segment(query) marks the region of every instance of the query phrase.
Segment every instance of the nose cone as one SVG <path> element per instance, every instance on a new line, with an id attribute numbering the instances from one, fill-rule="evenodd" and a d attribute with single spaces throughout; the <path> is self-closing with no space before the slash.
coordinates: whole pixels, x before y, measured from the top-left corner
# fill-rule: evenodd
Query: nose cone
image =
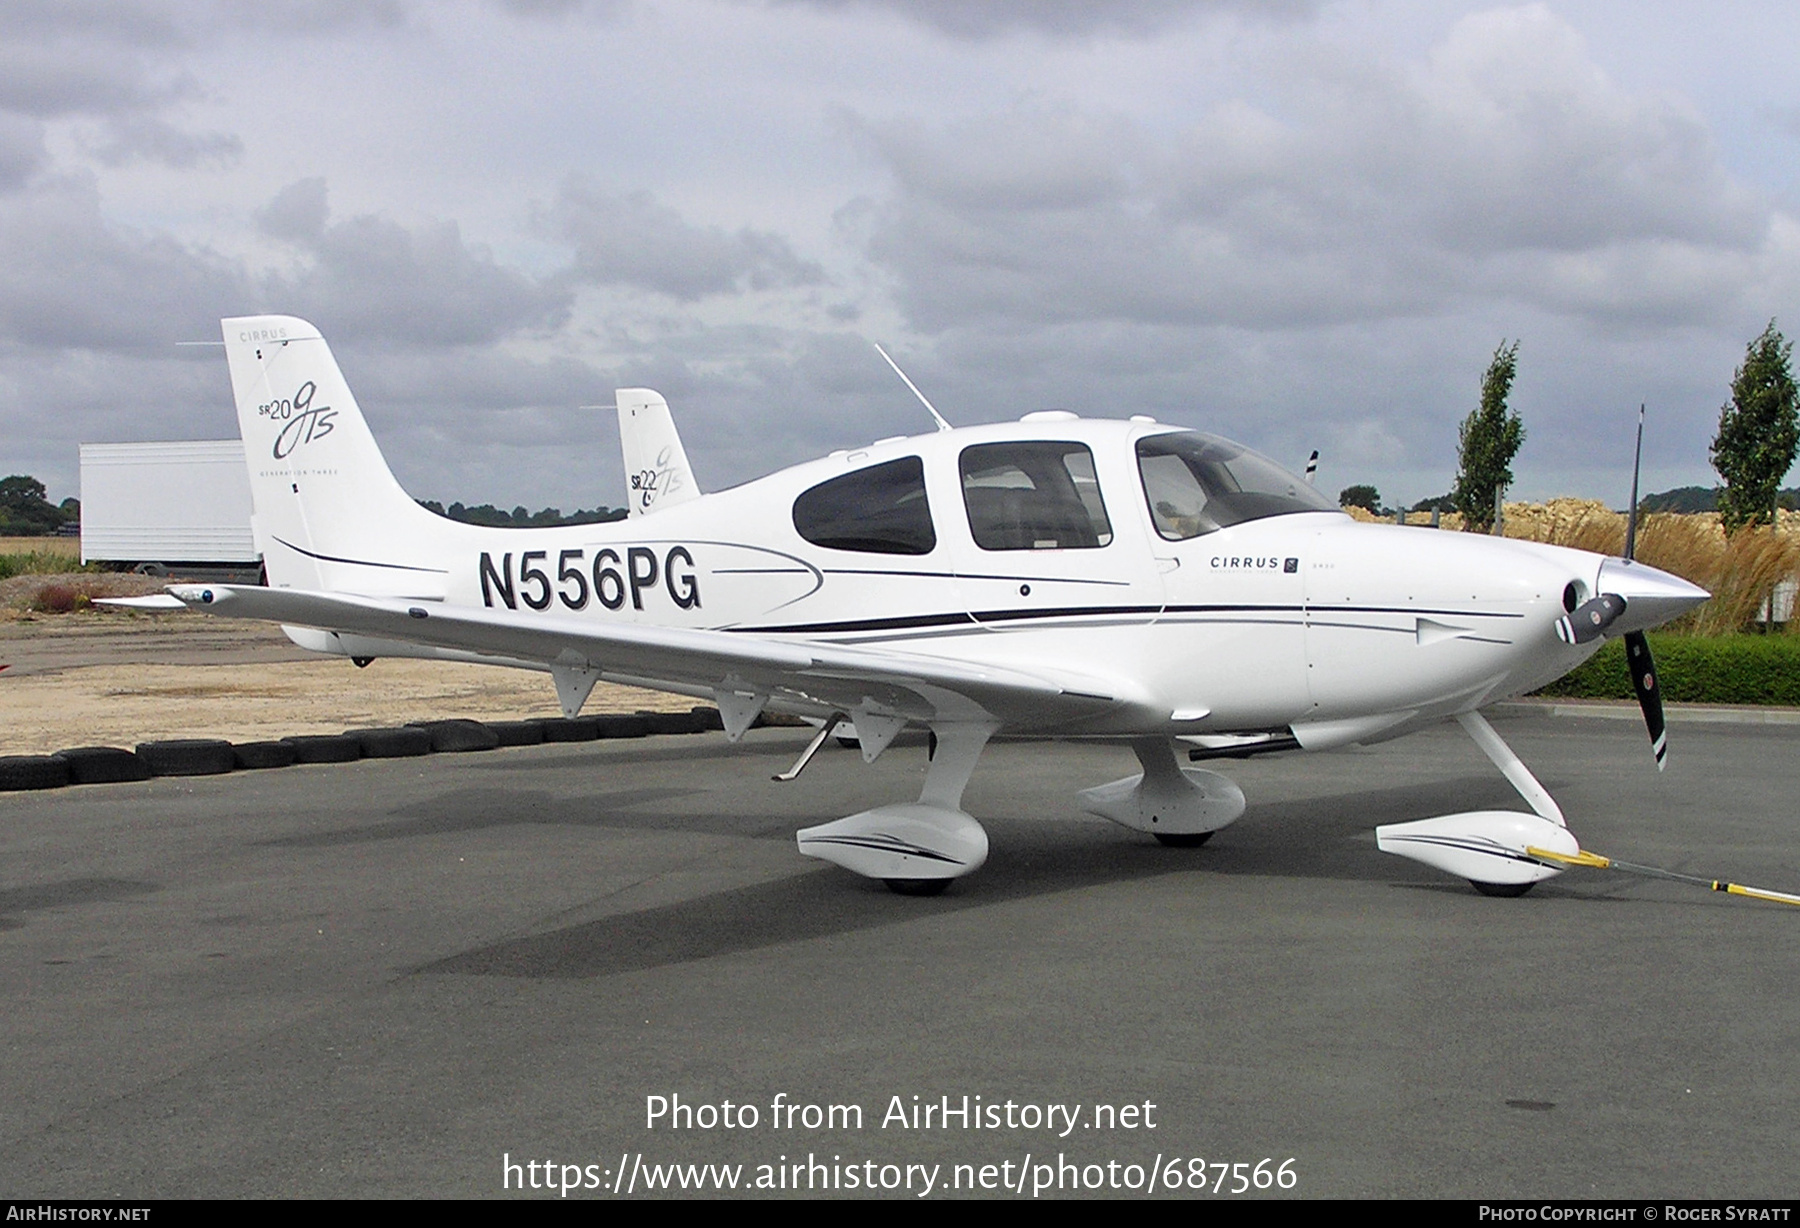
<path id="1" fill-rule="evenodd" d="M 1632 560 L 1609 558 L 1601 566 L 1598 578 L 1598 588 L 1601 593 L 1614 593 L 1626 599 L 1626 609 L 1607 629 L 1609 635 L 1649 629 L 1662 625 L 1709 599 L 1709 592 L 1677 576 Z"/>

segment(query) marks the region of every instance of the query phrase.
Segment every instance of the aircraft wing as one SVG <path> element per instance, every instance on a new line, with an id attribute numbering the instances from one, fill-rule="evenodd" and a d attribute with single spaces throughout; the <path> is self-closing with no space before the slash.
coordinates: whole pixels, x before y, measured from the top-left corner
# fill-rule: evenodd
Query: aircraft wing
<path id="1" fill-rule="evenodd" d="M 1073 672 L 1027 672 L 871 646 L 831 644 L 747 632 L 599 623 L 586 619 L 303 590 L 226 585 L 174 585 L 168 591 L 191 609 L 220 616 L 249 618 L 446 649 L 557 670 L 586 671 L 608 679 L 693 693 L 759 693 L 804 711 L 874 711 L 922 722 L 996 723 L 1016 731 L 1073 731 L 1098 716 L 1149 703 L 1116 681 Z"/>

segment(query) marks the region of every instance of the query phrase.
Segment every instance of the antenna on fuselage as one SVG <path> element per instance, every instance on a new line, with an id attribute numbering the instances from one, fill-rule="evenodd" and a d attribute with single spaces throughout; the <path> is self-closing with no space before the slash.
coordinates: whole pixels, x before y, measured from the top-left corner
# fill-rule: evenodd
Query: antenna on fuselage
<path id="1" fill-rule="evenodd" d="M 954 428 L 935 408 L 879 343 L 872 343 L 881 356 L 924 406 L 935 420 L 939 431 L 948 431 Z"/>

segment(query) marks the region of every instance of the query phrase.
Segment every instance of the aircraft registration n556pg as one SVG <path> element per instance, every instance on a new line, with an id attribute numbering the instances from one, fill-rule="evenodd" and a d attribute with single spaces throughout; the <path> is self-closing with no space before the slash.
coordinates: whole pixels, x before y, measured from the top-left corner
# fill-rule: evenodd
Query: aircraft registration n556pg
<path id="1" fill-rule="evenodd" d="M 1663 749 L 1660 706 L 1642 633 L 1706 599 L 1703 589 L 1627 559 L 1482 536 L 1358 524 L 1297 476 L 1228 440 L 1139 417 L 1117 422 L 1046 411 L 1014 421 L 876 441 L 718 493 L 700 494 L 663 397 L 644 389 L 619 390 L 617 403 L 632 514 L 620 523 L 502 530 L 451 522 L 420 507 L 393 478 L 321 334 L 304 320 L 271 316 L 223 320 L 225 346 L 251 476 L 255 534 L 270 586 L 173 585 L 172 596 L 198 611 L 279 622 L 304 647 L 356 658 L 420 655 L 549 671 L 566 715 L 578 712 L 598 678 L 713 700 L 733 741 L 767 708 L 824 722 L 809 754 L 847 720 L 871 762 L 909 725 L 930 730 L 934 752 L 921 795 L 798 832 L 799 851 L 924 894 L 983 864 L 988 836 L 960 802 L 984 745 L 994 735 L 1129 742 L 1144 771 L 1080 793 L 1083 808 L 1172 845 L 1197 845 L 1244 813 L 1245 795 L 1225 776 L 1178 761 L 1382 741 L 1454 717 L 1531 805 L 1531 812 L 1480 811 L 1380 827 L 1380 847 L 1461 875 L 1489 894 L 1517 894 L 1560 868 L 1526 849 L 1580 852 L 1554 801 L 1478 713 L 1483 705 L 1542 686 L 1588 658 L 1605 636 L 1626 635 L 1659 764 Z"/>

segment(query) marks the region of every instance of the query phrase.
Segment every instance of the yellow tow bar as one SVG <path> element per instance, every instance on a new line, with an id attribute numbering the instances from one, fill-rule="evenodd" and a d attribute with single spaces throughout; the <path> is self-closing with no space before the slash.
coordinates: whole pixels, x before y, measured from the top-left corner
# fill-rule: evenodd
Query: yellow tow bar
<path id="1" fill-rule="evenodd" d="M 1639 876 L 1680 882 L 1704 887 L 1711 890 L 1777 903 L 1800 906 L 1800 896 L 1674 872 L 1655 867 L 1644 866 L 1616 860 L 1584 850 L 1571 855 L 1533 846 L 1526 846 L 1527 854 L 1541 861 L 1563 865 L 1615 870 Z"/>

